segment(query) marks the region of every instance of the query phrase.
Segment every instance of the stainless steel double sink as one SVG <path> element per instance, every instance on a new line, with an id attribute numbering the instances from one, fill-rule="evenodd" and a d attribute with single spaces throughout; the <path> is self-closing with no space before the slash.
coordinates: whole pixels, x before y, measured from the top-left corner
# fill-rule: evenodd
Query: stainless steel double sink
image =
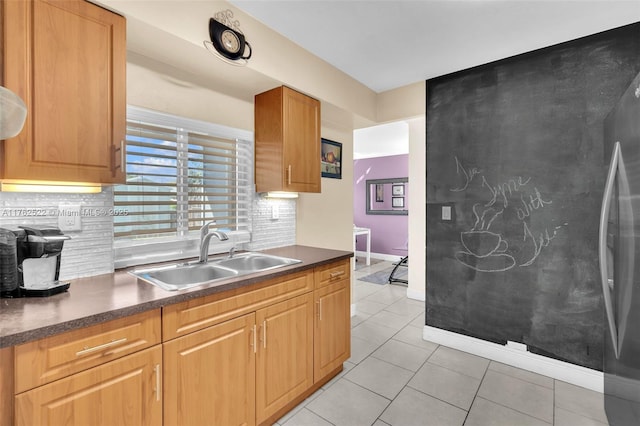
<path id="1" fill-rule="evenodd" d="M 301 260 L 253 252 L 247 252 L 228 257 L 213 259 L 204 263 L 196 262 L 179 264 L 131 271 L 129 273 L 149 283 L 169 291 L 182 290 L 206 284 L 211 284 L 229 278 L 241 276 L 287 266 L 301 262 Z"/>

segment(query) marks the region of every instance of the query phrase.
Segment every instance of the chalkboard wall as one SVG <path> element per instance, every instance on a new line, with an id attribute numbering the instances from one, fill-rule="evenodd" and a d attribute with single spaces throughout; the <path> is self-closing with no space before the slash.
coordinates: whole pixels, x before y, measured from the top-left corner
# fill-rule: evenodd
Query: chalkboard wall
<path id="1" fill-rule="evenodd" d="M 426 129 L 427 147 L 427 307 L 425 324 L 499 343 L 510 340 L 527 344 L 530 351 L 594 369 L 602 369 L 603 309 L 597 256 L 598 222 L 606 169 L 603 136 L 603 121 L 640 69 L 640 23 L 630 25 L 427 81 Z M 453 221 L 441 221 L 443 204 L 454 208 Z"/>

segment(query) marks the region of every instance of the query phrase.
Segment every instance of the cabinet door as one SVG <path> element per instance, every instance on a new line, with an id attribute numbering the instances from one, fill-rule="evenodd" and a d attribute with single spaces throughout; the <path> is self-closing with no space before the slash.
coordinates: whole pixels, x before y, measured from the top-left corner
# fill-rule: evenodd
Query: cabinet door
<path id="1" fill-rule="evenodd" d="M 46 425 L 108 426 L 113 425 L 162 425 L 161 379 L 162 351 L 159 345 L 65 378 L 20 394 L 16 396 L 16 425 Z"/>
<path id="2" fill-rule="evenodd" d="M 205 329 L 171 341 L 164 343 L 164 375 L 165 379 L 164 408 L 164 423 L 168 425 L 228 425 L 255 425 L 255 314 L 252 313 Z"/>
<path id="3" fill-rule="evenodd" d="M 319 101 L 288 88 L 284 86 L 283 103 L 284 117 L 283 121 L 284 143 L 284 164 L 287 169 L 287 181 L 285 185 L 285 191 L 312 192 L 321 192 L 320 179 L 320 108 Z"/>
<path id="4" fill-rule="evenodd" d="M 4 179 L 22 179 L 108 183 L 124 181 L 125 176 L 121 162 L 124 148 L 126 111 L 125 83 L 126 61 L 126 24 L 124 18 L 86 1 L 78 0 L 56 1 L 48 0 L 4 1 L 4 24 L 6 37 L 4 47 L 4 85 L 18 94 L 26 103 L 28 111 L 25 127 L 19 135 L 4 143 L 4 153 L 0 171 Z"/>
<path id="5" fill-rule="evenodd" d="M 339 366 L 350 357 L 350 292 L 348 279 L 314 291 L 316 306 L 314 344 L 314 380 L 317 382 Z"/>
<path id="6" fill-rule="evenodd" d="M 259 337 L 256 371 L 256 397 L 257 423 L 261 423 L 313 385 L 313 292 L 256 311 L 256 319 Z"/>

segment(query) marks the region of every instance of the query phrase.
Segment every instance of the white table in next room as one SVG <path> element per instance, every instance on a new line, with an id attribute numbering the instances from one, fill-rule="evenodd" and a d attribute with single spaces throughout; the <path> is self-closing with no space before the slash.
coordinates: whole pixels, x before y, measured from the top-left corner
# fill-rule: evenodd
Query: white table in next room
<path id="1" fill-rule="evenodd" d="M 353 249 L 355 255 L 356 249 L 356 237 L 359 235 L 366 235 L 367 240 L 366 247 L 366 265 L 368 266 L 370 265 L 371 243 L 371 230 L 368 228 L 363 228 L 354 226 L 353 231 Z M 355 261 L 354 263 L 354 270 L 355 268 Z"/>

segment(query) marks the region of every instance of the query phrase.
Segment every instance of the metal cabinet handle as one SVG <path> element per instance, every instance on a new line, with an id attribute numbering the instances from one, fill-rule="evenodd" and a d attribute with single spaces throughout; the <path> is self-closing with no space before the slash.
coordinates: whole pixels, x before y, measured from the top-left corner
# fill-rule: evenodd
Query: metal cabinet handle
<path id="1" fill-rule="evenodd" d="M 322 299 L 320 299 L 319 302 L 319 320 L 322 321 Z"/>
<path id="2" fill-rule="evenodd" d="M 123 138 L 120 142 L 120 148 L 112 147 L 112 155 L 111 159 L 112 163 L 112 175 L 115 176 L 116 170 L 119 169 L 124 173 L 126 168 L 126 158 L 125 145 L 125 141 Z M 116 164 L 116 152 L 120 150 L 120 165 Z"/>
<path id="3" fill-rule="evenodd" d="M 287 174 L 287 181 L 288 185 L 291 185 L 292 177 L 291 178 L 292 170 L 292 166 L 290 165 L 288 165 Z"/>
<path id="4" fill-rule="evenodd" d="M 251 332 L 252 336 L 250 345 L 252 346 L 254 354 L 255 353 L 257 352 L 257 329 L 256 331 L 257 326 L 254 324 L 252 327 Z"/>
<path id="5" fill-rule="evenodd" d="M 618 338 L 616 329 L 610 292 L 610 286 L 612 287 L 613 283 L 609 284 L 607 257 L 607 240 L 609 213 L 609 209 L 613 193 L 615 178 L 617 172 L 620 153 L 620 143 L 616 142 L 614 148 L 605 186 L 600 216 L 599 233 L 599 259 L 601 275 L 601 281 L 605 305 L 605 309 L 612 341 L 616 358 L 618 358 Z"/>
<path id="6" fill-rule="evenodd" d="M 120 142 L 120 154 L 121 158 L 120 167 L 123 172 L 125 171 L 126 166 L 126 162 L 125 145 L 124 140 L 123 138 Z"/>
<path id="7" fill-rule="evenodd" d="M 262 338 L 263 344 L 263 348 L 267 349 L 266 348 L 267 342 L 266 325 L 266 319 L 265 321 L 264 319 L 262 328 L 263 334 L 263 340 Z"/>
<path id="8" fill-rule="evenodd" d="M 343 270 L 339 271 L 331 272 L 330 274 L 330 278 L 332 279 L 338 277 L 339 277 L 345 274 L 345 271 Z"/>
<path id="9" fill-rule="evenodd" d="M 118 345 L 127 341 L 127 337 L 119 339 L 92 347 L 84 347 L 81 351 L 76 352 L 76 356 L 80 356 L 99 351 Z"/>
<path id="10" fill-rule="evenodd" d="M 156 396 L 156 400 L 158 403 L 161 399 L 161 383 L 160 366 L 158 363 L 154 368 L 155 377 L 156 381 L 155 386 L 156 384 L 155 390 Z"/>

